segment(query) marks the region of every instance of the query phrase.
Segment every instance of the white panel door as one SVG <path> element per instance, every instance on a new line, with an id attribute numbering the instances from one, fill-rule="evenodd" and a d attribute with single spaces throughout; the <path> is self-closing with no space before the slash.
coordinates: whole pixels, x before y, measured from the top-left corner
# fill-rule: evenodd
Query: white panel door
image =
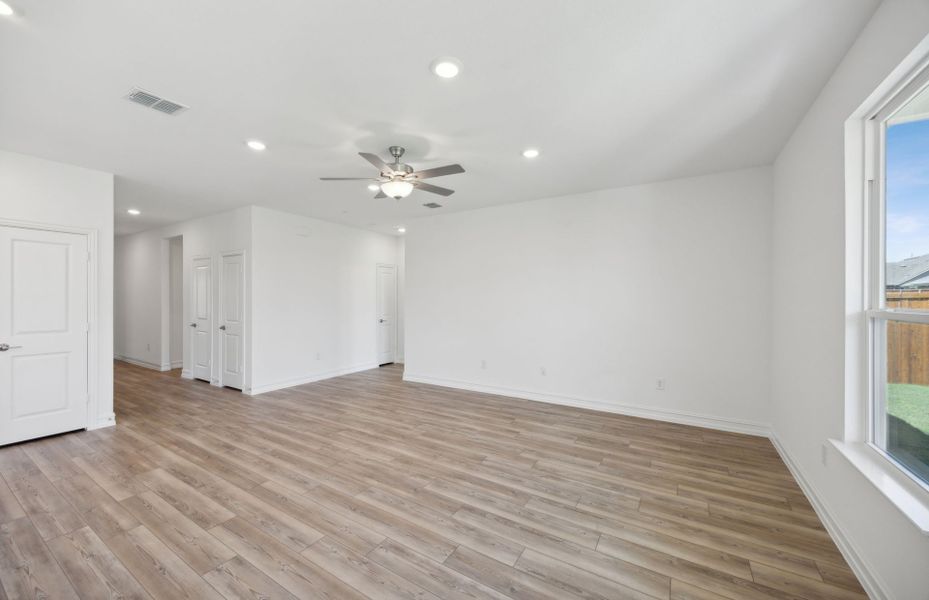
<path id="1" fill-rule="evenodd" d="M 206 381 L 211 381 L 212 335 L 212 301 L 211 297 L 212 287 L 211 260 L 207 258 L 195 258 L 192 265 L 191 284 L 192 297 L 191 316 L 192 377 Z"/>
<path id="2" fill-rule="evenodd" d="M 377 354 L 378 364 L 382 365 L 394 362 L 396 349 L 397 320 L 396 316 L 397 306 L 397 293 L 396 268 L 392 265 L 378 265 L 377 270 Z"/>
<path id="3" fill-rule="evenodd" d="M 222 257 L 220 316 L 220 340 L 222 352 L 222 361 L 221 380 L 223 385 L 241 390 L 243 385 L 244 369 L 244 258 L 242 254 L 229 254 Z"/>
<path id="4" fill-rule="evenodd" d="M 87 419 L 88 385 L 88 248 L 86 235 L 0 226 L 0 445 L 85 428 Z"/>

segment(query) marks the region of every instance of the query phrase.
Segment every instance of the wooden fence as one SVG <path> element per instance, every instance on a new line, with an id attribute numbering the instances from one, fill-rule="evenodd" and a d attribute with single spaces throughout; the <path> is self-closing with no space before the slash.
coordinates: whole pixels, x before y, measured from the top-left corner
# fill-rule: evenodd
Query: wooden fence
<path id="1" fill-rule="evenodd" d="M 898 322 L 889 322 L 887 333 L 887 370 L 889 383 L 909 383 L 929 386 L 929 325 Z M 929 290 L 896 291 L 892 290 L 887 292 L 886 304 L 888 308 L 907 308 L 929 310 Z"/>

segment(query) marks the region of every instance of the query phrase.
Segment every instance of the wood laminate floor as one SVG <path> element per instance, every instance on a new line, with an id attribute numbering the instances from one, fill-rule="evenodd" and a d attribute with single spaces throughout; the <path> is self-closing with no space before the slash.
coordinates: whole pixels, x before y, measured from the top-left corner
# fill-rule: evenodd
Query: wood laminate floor
<path id="1" fill-rule="evenodd" d="M 864 598 L 864 592 L 767 439 L 403 382 L 400 367 L 388 367 L 253 397 L 117 362 L 116 371 L 117 427 L 64 435 L 0 449 L 0 598 L 299 598 L 690 599 Z"/>

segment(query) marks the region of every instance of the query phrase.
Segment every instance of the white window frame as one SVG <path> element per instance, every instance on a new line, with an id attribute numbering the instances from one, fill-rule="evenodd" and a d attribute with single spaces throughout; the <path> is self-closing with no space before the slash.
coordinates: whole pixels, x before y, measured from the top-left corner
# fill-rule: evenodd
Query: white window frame
<path id="1" fill-rule="evenodd" d="M 868 360 L 870 367 L 871 381 L 867 414 L 867 443 L 929 494 L 929 485 L 882 448 L 879 440 L 886 440 L 887 379 L 886 372 L 887 325 L 889 321 L 923 324 L 929 326 L 929 310 L 887 309 L 886 304 L 885 274 L 886 222 L 886 125 L 890 118 L 913 98 L 929 87 L 929 66 L 912 79 L 867 120 L 865 131 L 865 158 L 870 164 L 865 166 L 866 209 L 869 219 L 866 233 L 868 254 L 866 284 L 868 299 L 867 317 L 869 322 Z"/>
<path id="2" fill-rule="evenodd" d="M 929 83 L 929 37 L 928 35 L 851 116 L 845 123 L 846 209 L 846 317 L 845 358 L 846 362 L 844 435 L 842 440 L 831 440 L 832 445 L 925 534 L 929 535 L 929 486 L 883 450 L 875 441 L 886 435 L 886 325 L 890 320 L 929 324 L 929 311 L 887 309 L 885 299 L 884 255 L 885 229 L 884 174 L 884 122 Z"/>

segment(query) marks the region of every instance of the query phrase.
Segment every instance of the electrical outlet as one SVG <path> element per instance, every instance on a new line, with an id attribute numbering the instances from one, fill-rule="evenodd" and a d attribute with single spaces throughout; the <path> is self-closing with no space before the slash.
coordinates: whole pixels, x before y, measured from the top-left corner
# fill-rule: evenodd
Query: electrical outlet
<path id="1" fill-rule="evenodd" d="M 321 360 L 321 353 L 317 352 L 316 355 L 316 360 Z"/>
<path id="2" fill-rule="evenodd" d="M 486 370 L 487 366 L 487 361 L 482 359 L 481 362 L 481 368 L 482 370 Z"/>
<path id="3" fill-rule="evenodd" d="M 151 345 L 149 342 L 147 345 L 147 351 L 150 351 L 151 349 Z"/>
<path id="4" fill-rule="evenodd" d="M 545 367 L 544 366 L 540 368 L 540 373 L 542 376 L 546 376 L 547 375 L 547 371 Z"/>
<path id="5" fill-rule="evenodd" d="M 666 382 L 664 378 L 659 378 L 657 379 L 656 380 L 656 384 L 655 389 L 659 391 L 664 391 L 666 388 Z"/>

